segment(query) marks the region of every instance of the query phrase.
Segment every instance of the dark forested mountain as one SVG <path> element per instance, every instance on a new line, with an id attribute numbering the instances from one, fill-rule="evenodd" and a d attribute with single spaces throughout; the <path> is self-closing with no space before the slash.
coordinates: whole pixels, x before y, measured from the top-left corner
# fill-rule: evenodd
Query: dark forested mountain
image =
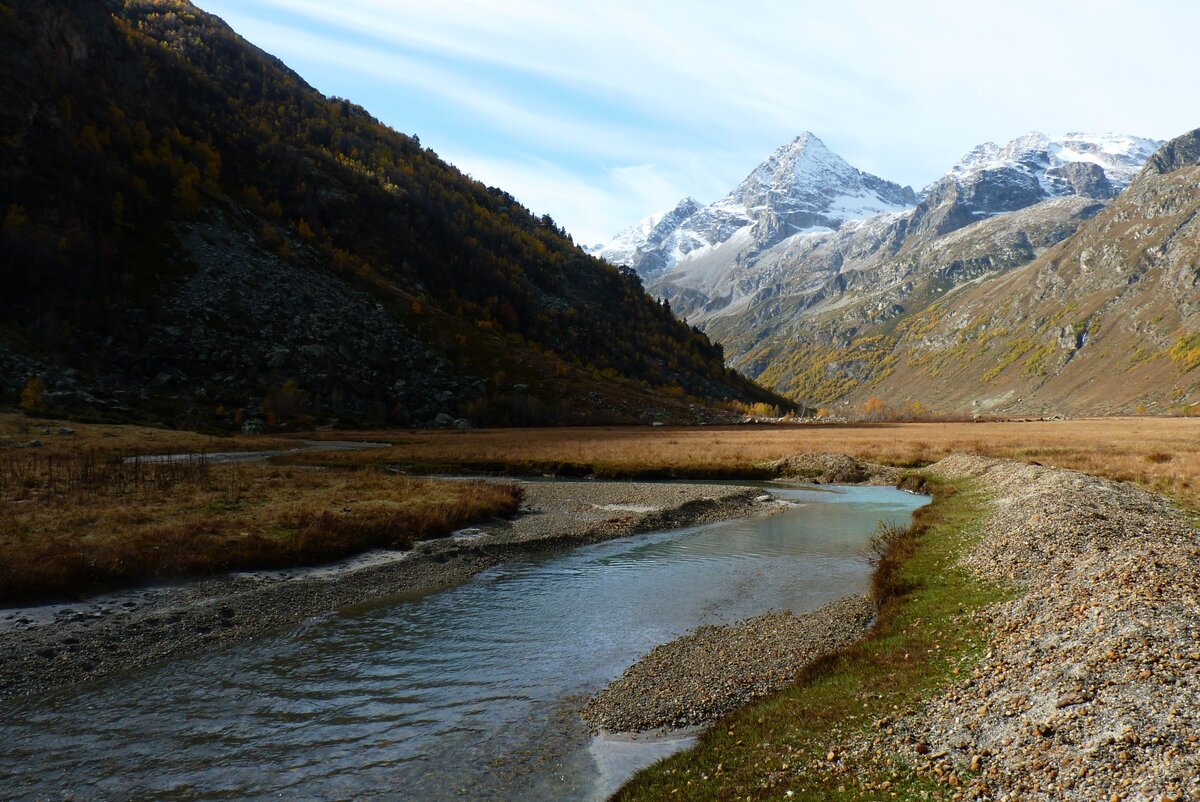
<path id="1" fill-rule="evenodd" d="M 480 424 L 694 418 L 717 401 L 779 401 L 724 367 L 722 350 L 646 294 L 637 278 L 586 255 L 549 216 L 535 217 L 504 191 L 469 179 L 414 138 L 390 130 L 350 101 L 324 97 L 278 61 L 243 41 L 218 19 L 181 0 L 0 0 L 0 204 L 4 292 L 0 297 L 0 401 L 75 408 L 219 423 L 259 414 L 281 421 L 336 418 L 353 422 L 420 424 L 468 418 Z"/>

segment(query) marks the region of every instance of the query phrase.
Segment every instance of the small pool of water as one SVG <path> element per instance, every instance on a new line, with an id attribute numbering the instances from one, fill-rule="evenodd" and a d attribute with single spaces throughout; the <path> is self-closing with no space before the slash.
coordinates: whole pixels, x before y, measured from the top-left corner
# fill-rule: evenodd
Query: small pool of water
<path id="1" fill-rule="evenodd" d="M 779 514 L 615 540 L 551 557 L 506 563 L 450 590 L 416 599 L 393 599 L 321 617 L 267 639 L 133 673 L 69 691 L 4 704 L 0 711 L 0 797 L 7 799 L 90 799 L 223 800 L 245 799 L 590 800 L 606 798 L 631 772 L 689 743 L 684 737 L 652 742 L 592 738 L 578 715 L 585 700 L 652 647 L 702 624 L 729 622 L 775 609 L 808 610 L 867 587 L 867 541 L 879 520 L 904 521 L 928 499 L 888 488 L 862 487 L 815 489 L 763 485 L 797 506 Z"/>

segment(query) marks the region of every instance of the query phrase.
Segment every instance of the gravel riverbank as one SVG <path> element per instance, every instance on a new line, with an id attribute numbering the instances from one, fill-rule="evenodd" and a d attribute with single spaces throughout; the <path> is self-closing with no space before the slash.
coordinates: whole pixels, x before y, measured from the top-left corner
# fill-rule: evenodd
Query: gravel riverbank
<path id="1" fill-rule="evenodd" d="M 0 609 L 0 697 L 34 693 L 250 639 L 309 618 L 386 597 L 408 594 L 416 596 L 460 583 L 478 572 L 509 559 L 570 548 L 615 537 L 773 511 L 780 506 L 758 489 L 726 485 L 613 482 L 528 482 L 523 513 L 512 521 L 498 521 L 442 539 L 421 542 L 412 552 L 373 552 L 335 565 L 309 569 L 246 573 L 111 594 L 79 604 Z"/>
<path id="2" fill-rule="evenodd" d="M 864 484 L 886 486 L 896 486 L 903 472 L 899 468 L 861 461 L 846 454 L 814 452 L 791 455 L 769 463 L 768 467 L 781 479 L 790 479 L 819 484 Z"/>
<path id="3" fill-rule="evenodd" d="M 840 759 L 848 766 L 861 759 L 877 765 L 896 753 L 945 790 L 935 798 L 981 800 L 1083 800 L 1159 802 L 1200 799 L 1200 534 L 1172 503 L 1138 488 L 1071 471 L 977 457 L 951 456 L 929 470 L 951 478 L 974 477 L 987 488 L 995 503 L 979 538 L 962 563 L 979 576 L 1020 588 L 1018 598 L 983 610 L 978 624 L 989 638 L 987 658 L 939 698 L 893 721 L 877 722 L 870 739 L 853 744 Z"/>
<path id="4" fill-rule="evenodd" d="M 808 613 L 773 612 L 729 625 L 705 626 L 649 652 L 588 703 L 583 715 L 595 729 L 613 732 L 630 732 L 682 727 L 709 722 L 754 699 L 776 691 L 794 682 L 800 671 L 818 657 L 844 647 L 863 636 L 875 614 L 875 606 L 866 595 L 845 598 Z"/>
<path id="5" fill-rule="evenodd" d="M 930 784 L 919 798 L 949 800 L 1081 800 L 1108 802 L 1200 802 L 1200 533 L 1186 514 L 1164 498 L 1132 486 L 1072 471 L 956 454 L 926 469 L 930 475 L 975 480 L 991 499 L 982 527 L 960 564 L 983 580 L 1015 589 L 1012 600 L 986 607 L 974 619 L 988 649 L 983 659 L 966 656 L 950 687 L 930 700 L 875 721 L 863 733 L 852 720 L 835 729 L 835 739 L 789 770 L 842 788 L 850 799 L 886 799 L 896 795 L 893 783 L 867 779 L 905 764 Z M 758 694 L 752 678 L 767 676 L 762 688 L 769 687 L 781 619 L 767 616 L 732 626 L 706 628 L 654 650 L 587 706 L 587 716 L 596 726 L 629 729 L 689 723 L 717 717 Z M 859 471 L 849 461 L 803 458 L 788 466 L 797 475 L 808 476 L 819 470 L 844 477 Z M 830 632 L 832 643 L 855 637 L 851 627 Z M 782 660 L 777 678 L 797 668 Z"/>

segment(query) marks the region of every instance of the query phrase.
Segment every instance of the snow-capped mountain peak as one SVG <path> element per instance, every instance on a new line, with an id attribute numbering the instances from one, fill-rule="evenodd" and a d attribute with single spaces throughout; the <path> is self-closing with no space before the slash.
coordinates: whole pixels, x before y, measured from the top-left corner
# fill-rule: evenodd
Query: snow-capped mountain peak
<path id="1" fill-rule="evenodd" d="M 787 187 L 802 187 L 850 180 L 856 171 L 839 156 L 830 151 L 818 137 L 806 131 L 789 143 L 780 147 L 765 160 L 731 193 L 731 197 L 750 195 L 763 188 L 776 189 Z"/>
<path id="2" fill-rule="evenodd" d="M 590 252 L 611 262 L 631 265 L 644 276 L 652 276 L 733 240 L 753 249 L 768 247 L 792 235 L 817 230 L 834 230 L 847 221 L 908 209 L 917 202 L 911 188 L 901 186 L 856 169 L 832 151 L 813 133 L 806 131 L 771 154 L 725 197 L 703 208 L 688 198 L 668 213 L 652 215 L 618 234 L 611 242 Z"/>
<path id="3" fill-rule="evenodd" d="M 749 213 L 774 205 L 777 211 L 796 212 L 825 217 L 825 222 L 812 221 L 809 225 L 834 225 L 852 219 L 859 219 L 881 213 L 902 210 L 916 203 L 911 191 L 858 170 L 827 148 L 821 140 L 810 132 L 805 132 L 789 143 L 776 150 L 719 204 L 728 207 L 742 206 Z"/>
<path id="4" fill-rule="evenodd" d="M 589 253 L 613 264 L 624 265 L 633 265 L 643 260 L 644 252 L 656 247 L 686 220 L 702 208 L 702 204 L 689 196 L 683 199 L 670 209 L 657 212 L 646 217 L 620 232 L 611 241 L 586 249 Z"/>
<path id="5" fill-rule="evenodd" d="M 1159 141 L 1125 134 L 1075 132 L 1053 137 L 1036 131 L 1021 135 L 1002 146 L 989 142 L 976 146 L 954 165 L 942 180 L 950 178 L 962 184 L 977 180 L 981 174 L 1015 170 L 1035 179 L 1049 198 L 1082 193 L 1079 187 L 1063 177 L 1067 172 L 1081 173 L 1089 168 L 1070 168 L 1069 165 L 1096 165 L 1108 184 L 1107 195 L 1115 194 L 1130 183 L 1150 156 L 1163 144 Z M 1092 169 L 1097 180 L 1101 176 Z"/>
<path id="6" fill-rule="evenodd" d="M 915 222 L 918 226 L 933 225 L 941 234 L 985 217 L 1016 211 L 1046 200 L 1073 196 L 1105 200 L 1116 196 L 1136 177 L 1145 162 L 1162 144 L 1154 140 L 1129 135 L 1105 133 L 1073 133 L 1054 137 L 1035 131 L 1018 137 L 1003 145 L 987 142 L 974 147 L 942 177 L 924 190 Z"/>

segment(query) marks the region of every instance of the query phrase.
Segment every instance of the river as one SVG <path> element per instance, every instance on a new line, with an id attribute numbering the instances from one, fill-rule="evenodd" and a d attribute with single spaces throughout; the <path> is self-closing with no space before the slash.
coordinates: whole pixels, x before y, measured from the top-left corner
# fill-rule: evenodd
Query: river
<path id="1" fill-rule="evenodd" d="M 928 499 L 885 487 L 795 488 L 770 484 L 771 493 L 796 505 L 782 513 L 614 540 L 555 556 L 511 562 L 482 573 L 457 588 L 430 595 L 390 598 L 312 620 L 273 637 L 39 697 L 9 701 L 0 710 L 0 798 L 208 800 L 258 799 L 592 800 L 606 797 L 637 768 L 689 743 L 687 738 L 631 742 L 590 736 L 578 715 L 584 701 L 650 648 L 703 624 L 730 622 L 773 609 L 808 610 L 867 587 L 867 539 L 879 520 L 904 521 Z"/>

